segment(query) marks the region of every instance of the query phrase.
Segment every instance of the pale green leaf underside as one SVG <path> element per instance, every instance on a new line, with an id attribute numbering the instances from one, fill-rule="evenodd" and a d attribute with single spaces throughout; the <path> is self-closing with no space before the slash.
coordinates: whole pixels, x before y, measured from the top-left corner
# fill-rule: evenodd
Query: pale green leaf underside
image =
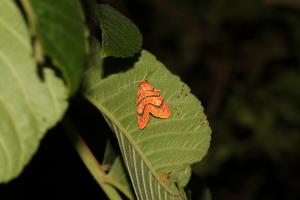
<path id="1" fill-rule="evenodd" d="M 102 31 L 102 49 L 101 53 L 102 57 L 114 56 L 117 57 L 127 57 L 132 56 L 136 53 L 140 51 L 142 44 L 142 36 L 138 29 L 128 18 L 123 15 L 118 11 L 110 6 L 106 4 L 99 4 L 96 9 L 96 13 L 98 17 Z"/>
<path id="2" fill-rule="evenodd" d="M 8 181 L 17 176 L 28 162 L 36 150 L 40 140 L 48 129 L 53 126 L 62 116 L 67 107 L 66 94 L 66 90 L 62 81 L 56 77 L 53 71 L 49 69 L 42 70 L 42 79 L 38 76 L 36 64 L 32 56 L 32 52 L 29 35 L 26 29 L 24 21 L 14 1 L 0 1 L 0 98 L 0 183 Z"/>
<path id="3" fill-rule="evenodd" d="M 114 131 L 118 139 L 119 145 L 135 191 L 137 199 L 185 199 L 183 188 L 189 180 L 191 172 L 190 165 L 201 160 L 206 153 L 209 146 L 211 132 L 200 102 L 195 96 L 190 93 L 190 89 L 177 76 L 173 75 L 152 55 L 146 51 L 142 51 L 139 61 L 135 63 L 134 68 L 125 73 L 113 75 L 103 80 L 89 73 L 85 74 L 83 82 L 84 95 L 90 101 L 99 109 L 106 118 L 110 126 Z M 146 128 L 142 130 L 138 130 L 135 108 L 135 104 L 138 82 L 145 78 L 159 90 L 171 109 L 171 117 L 167 119 L 158 119 L 152 116 Z M 170 184 L 166 185 L 161 181 L 160 176 L 166 173 L 171 173 Z M 178 189 L 174 183 L 175 181 L 180 189 Z"/>

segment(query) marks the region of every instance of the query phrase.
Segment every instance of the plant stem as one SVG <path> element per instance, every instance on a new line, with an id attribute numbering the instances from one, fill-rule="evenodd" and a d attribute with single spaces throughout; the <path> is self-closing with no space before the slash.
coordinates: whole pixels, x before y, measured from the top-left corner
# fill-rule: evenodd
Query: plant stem
<path id="1" fill-rule="evenodd" d="M 111 200 L 122 200 L 121 196 L 120 195 L 116 189 L 111 185 L 107 183 L 106 178 L 106 174 L 103 170 L 101 166 L 83 139 L 79 134 L 78 132 L 72 124 L 70 119 L 66 116 L 63 121 L 63 126 L 68 136 L 79 156 L 93 177 L 103 190 L 109 198 Z"/>

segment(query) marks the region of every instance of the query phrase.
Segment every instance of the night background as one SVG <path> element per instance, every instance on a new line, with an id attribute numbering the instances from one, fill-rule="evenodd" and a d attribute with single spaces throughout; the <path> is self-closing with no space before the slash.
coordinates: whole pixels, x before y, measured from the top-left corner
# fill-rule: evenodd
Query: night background
<path id="1" fill-rule="evenodd" d="M 171 72 L 180 76 L 182 80 L 190 86 L 191 90 L 201 101 L 213 132 L 211 144 L 208 154 L 200 163 L 193 166 L 193 175 L 187 190 L 191 189 L 192 200 L 209 199 L 210 194 L 213 199 L 238 200 L 263 199 L 300 199 L 300 174 L 299 170 L 300 128 L 300 2 L 296 0 L 189 0 L 182 1 L 167 0 L 112 0 L 107 2 L 128 17 L 139 27 L 144 39 L 143 48 L 148 50 L 164 63 Z M 18 178 L 5 185 L 0 185 L 0 197 L 15 198 L 90 199 L 107 199 L 82 162 L 65 135 L 62 127 L 58 125 L 45 136 L 36 155 Z M 81 97 L 77 96 L 71 100 L 71 106 L 69 110 L 84 138 L 101 162 L 105 144 L 102 136 L 112 137 L 112 132 L 98 111 Z"/>

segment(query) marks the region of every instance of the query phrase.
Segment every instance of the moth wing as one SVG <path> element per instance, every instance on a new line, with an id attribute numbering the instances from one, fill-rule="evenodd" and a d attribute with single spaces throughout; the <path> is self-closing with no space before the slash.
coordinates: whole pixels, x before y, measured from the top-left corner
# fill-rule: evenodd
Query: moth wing
<path id="1" fill-rule="evenodd" d="M 162 105 L 163 101 L 163 100 L 162 96 L 156 96 L 152 97 L 149 97 L 144 99 L 138 104 L 136 108 L 136 112 L 139 114 L 142 114 L 144 111 L 147 105 L 153 105 L 158 107 Z"/>
<path id="2" fill-rule="evenodd" d="M 149 112 L 150 111 L 145 110 L 143 114 L 137 114 L 137 120 L 139 129 L 141 129 L 145 128 L 148 122 L 150 117 Z"/>
<path id="3" fill-rule="evenodd" d="M 170 110 L 166 102 L 167 101 L 163 101 L 162 105 L 158 107 L 149 105 L 148 104 L 149 108 L 149 112 L 154 116 L 160 118 L 168 118 L 171 114 Z"/>
<path id="4" fill-rule="evenodd" d="M 155 90 L 153 91 L 139 91 L 137 95 L 136 104 L 138 104 L 144 99 L 148 97 L 154 96 L 159 97 L 160 95 L 159 91 Z"/>

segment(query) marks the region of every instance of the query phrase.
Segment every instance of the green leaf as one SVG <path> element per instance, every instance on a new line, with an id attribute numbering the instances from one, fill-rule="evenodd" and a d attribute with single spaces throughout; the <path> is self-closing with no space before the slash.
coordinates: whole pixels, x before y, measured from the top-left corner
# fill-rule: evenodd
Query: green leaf
<path id="1" fill-rule="evenodd" d="M 25 7 L 34 30 L 33 30 L 37 37 L 40 41 L 45 54 L 51 58 L 55 66 L 59 68 L 68 84 L 71 94 L 75 93 L 79 85 L 84 63 L 86 50 L 86 43 L 83 11 L 79 0 L 61 0 L 57 1 L 49 0 L 31 0 L 27 1 L 23 0 L 24 7 Z"/>
<path id="2" fill-rule="evenodd" d="M 86 79 L 87 82 L 90 81 L 89 85 L 93 83 L 93 81 L 97 81 L 103 77 L 103 60 L 100 55 L 101 49 L 100 44 L 98 40 L 92 37 L 90 44 L 90 50 L 87 63 L 88 69 L 83 73 L 82 77 L 83 77 L 87 74 L 89 74 L 89 79 Z"/>
<path id="3" fill-rule="evenodd" d="M 191 164 L 195 163 L 201 160 L 206 153 L 210 142 L 210 135 L 211 131 L 199 100 L 195 96 L 190 93 L 190 89 L 177 76 L 173 75 L 152 55 L 146 51 L 143 51 L 138 61 L 134 64 L 134 68 L 124 73 L 112 75 L 102 80 L 101 79 L 95 80 L 92 73 L 93 81 L 89 81 L 89 75 L 87 74 L 83 81 L 84 96 L 99 109 L 105 117 L 117 137 L 123 157 L 131 179 L 138 200 L 139 199 L 159 199 L 163 197 L 165 199 L 186 199 L 183 189 L 189 181 L 191 173 Z M 140 130 L 137 126 L 137 122 L 135 110 L 135 104 L 138 82 L 146 78 L 159 90 L 171 109 L 171 116 L 167 119 L 159 119 L 152 116 L 145 129 Z M 166 177 L 167 174 L 171 175 L 169 181 L 165 182 L 162 177 Z"/>
<path id="4" fill-rule="evenodd" d="M 131 185 L 127 175 L 126 169 L 124 164 L 122 160 L 121 159 L 120 155 L 117 154 L 110 140 L 108 140 L 105 151 L 103 161 L 103 166 L 107 166 L 109 171 L 107 175 L 107 179 L 109 180 L 110 185 L 111 185 L 116 188 L 120 191 L 125 195 L 126 195 L 128 199 L 134 199 L 134 197 Z"/>
<path id="5" fill-rule="evenodd" d="M 114 148 L 112 143 L 110 139 L 108 139 L 107 142 L 104 153 L 102 164 L 105 165 L 107 165 L 110 169 L 110 166 L 112 166 L 114 162 L 118 155 L 115 149 Z"/>
<path id="6" fill-rule="evenodd" d="M 103 60 L 100 55 L 101 50 L 100 43 L 96 38 L 92 37 L 91 39 L 90 46 L 89 59 L 87 65 L 90 68 L 97 68 L 98 72 L 98 75 L 101 77 L 103 77 Z"/>
<path id="7" fill-rule="evenodd" d="M 41 70 L 41 77 L 38 76 L 36 64 L 32 56 L 32 50 L 30 38 L 25 26 L 25 23 L 18 9 L 13 1 L 0 1 L 0 76 L 0 183 L 8 181 L 17 176 L 28 162 L 38 147 L 40 140 L 48 129 L 54 126 L 61 118 L 67 107 L 67 92 L 62 80 L 56 77 L 52 70 L 45 68 Z"/>
<path id="8" fill-rule="evenodd" d="M 127 174 L 126 169 L 122 160 L 120 156 L 118 156 L 115 160 L 108 174 L 108 177 L 115 182 L 111 182 L 111 185 L 118 189 L 125 195 L 130 199 L 134 199 L 134 197 L 130 182 L 127 176 Z"/>
<path id="9" fill-rule="evenodd" d="M 136 26 L 129 19 L 123 15 L 118 11 L 110 6 L 105 4 L 101 4 L 96 7 L 96 14 L 98 17 L 102 31 L 102 50 L 101 54 L 102 58 L 111 56 L 120 57 L 129 57 L 133 55 L 141 50 L 142 42 L 142 36 L 140 32 Z"/>

